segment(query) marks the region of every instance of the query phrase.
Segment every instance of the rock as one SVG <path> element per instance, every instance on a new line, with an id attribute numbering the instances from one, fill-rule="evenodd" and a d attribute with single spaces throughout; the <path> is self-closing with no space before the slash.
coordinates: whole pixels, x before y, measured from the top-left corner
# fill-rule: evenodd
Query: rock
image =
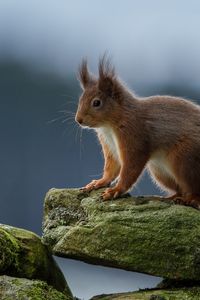
<path id="1" fill-rule="evenodd" d="M 194 208 L 174 204 L 158 197 L 126 197 L 111 201 L 102 202 L 100 195 L 101 191 L 94 191 L 90 193 L 86 193 L 77 189 L 51 189 L 46 195 L 44 212 L 43 233 L 43 240 L 45 244 L 49 246 L 55 255 L 82 260 L 90 263 L 106 265 L 149 274 L 166 278 L 180 280 L 200 280 L 200 212 Z"/>
<path id="2" fill-rule="evenodd" d="M 18 277 L 30 279 L 36 279 L 40 280 L 45 281 L 59 291 L 60 291 L 66 295 L 70 295 L 72 297 L 70 290 L 62 273 L 45 245 L 41 243 L 41 239 L 35 234 L 26 230 L 13 227 L 5 225 L 0 225 L 0 275 L 8 275 L 14 277 Z"/>
<path id="3" fill-rule="evenodd" d="M 36 280 L 32 280 L 21 278 L 16 278 L 5 276 L 0 276 L 0 299 L 3 300 L 58 300 L 72 300 L 71 296 L 64 295 L 63 293 L 59 292 L 55 289 L 53 287 L 49 286 L 43 281 Z"/>
<path id="4" fill-rule="evenodd" d="M 200 298 L 200 288 L 198 287 L 192 287 L 194 288 L 186 289 L 181 289 L 161 290 L 142 290 L 137 292 L 123 293 L 118 294 L 102 295 L 96 296 L 91 298 L 90 300 L 199 300 Z"/>

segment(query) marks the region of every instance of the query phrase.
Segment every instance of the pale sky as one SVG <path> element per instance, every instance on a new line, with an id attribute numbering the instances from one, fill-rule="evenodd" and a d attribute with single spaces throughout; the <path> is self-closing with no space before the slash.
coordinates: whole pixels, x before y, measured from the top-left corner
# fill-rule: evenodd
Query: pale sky
<path id="1" fill-rule="evenodd" d="M 159 82 L 171 80 L 177 77 L 181 80 L 191 80 L 191 85 L 199 85 L 200 77 L 200 2 L 196 0 L 187 1 L 175 0 L 153 0 L 149 1 L 141 0 L 98 0 L 64 0 L 55 1 L 51 0 L 0 0 L 0 57 L 10 56 L 44 70 L 50 70 L 66 77 L 75 71 L 82 57 L 86 55 L 91 63 L 92 70 L 96 69 L 98 57 L 106 51 L 110 54 L 115 64 L 125 80 L 148 83 L 152 81 Z"/>

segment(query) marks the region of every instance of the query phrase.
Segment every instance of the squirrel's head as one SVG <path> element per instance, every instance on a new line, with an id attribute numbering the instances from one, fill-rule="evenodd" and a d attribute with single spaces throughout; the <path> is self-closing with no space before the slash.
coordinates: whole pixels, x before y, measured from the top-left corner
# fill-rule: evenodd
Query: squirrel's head
<path id="1" fill-rule="evenodd" d="M 87 62 L 86 60 L 83 60 L 78 73 L 78 78 L 80 82 L 83 92 L 79 100 L 78 108 L 76 114 L 76 120 L 80 125 L 95 128 L 101 127 L 111 123 L 115 112 L 119 106 L 120 98 L 119 84 L 116 77 L 114 69 L 111 65 L 109 61 L 104 56 L 99 62 L 99 74 L 98 79 L 94 76 L 88 71 Z"/>

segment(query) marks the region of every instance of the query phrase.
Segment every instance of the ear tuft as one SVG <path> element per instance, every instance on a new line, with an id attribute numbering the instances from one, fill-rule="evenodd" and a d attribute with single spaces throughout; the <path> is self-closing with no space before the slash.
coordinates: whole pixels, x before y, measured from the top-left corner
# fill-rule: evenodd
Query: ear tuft
<path id="1" fill-rule="evenodd" d="M 80 82 L 82 89 L 85 89 L 91 85 L 95 84 L 96 82 L 95 78 L 90 73 L 88 70 L 87 64 L 87 60 L 85 59 L 83 59 L 82 62 L 79 67 L 78 74 L 78 79 Z"/>
<path id="2" fill-rule="evenodd" d="M 98 85 L 99 89 L 107 95 L 112 97 L 113 93 L 114 81 L 116 77 L 114 68 L 111 64 L 109 59 L 105 56 L 107 55 L 105 53 L 101 59 L 100 57 L 99 64 L 99 78 Z"/>
<path id="3" fill-rule="evenodd" d="M 106 54 L 104 54 L 102 58 L 99 59 L 99 77 L 102 78 L 107 77 L 114 78 L 115 76 L 115 70 L 113 66 L 112 66 L 109 57 L 108 59 Z"/>

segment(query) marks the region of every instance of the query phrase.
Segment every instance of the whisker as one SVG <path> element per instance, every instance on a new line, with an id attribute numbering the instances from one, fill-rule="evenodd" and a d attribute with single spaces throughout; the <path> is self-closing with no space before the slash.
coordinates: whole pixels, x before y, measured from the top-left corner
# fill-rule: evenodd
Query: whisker
<path id="1" fill-rule="evenodd" d="M 74 125 L 74 121 L 72 120 L 68 120 L 67 123 L 67 125 Z"/>
<path id="2" fill-rule="evenodd" d="M 76 128 L 77 124 L 74 122 L 70 123 L 74 126 L 66 127 L 67 128 L 63 131 L 62 136 L 64 136 L 65 135 L 67 131 L 68 131 L 68 132 L 70 135 L 71 137 L 71 135 L 74 131 Z"/>
<path id="3" fill-rule="evenodd" d="M 62 113 L 62 114 L 67 116 L 67 115 L 75 117 L 76 113 L 72 111 L 68 111 L 66 110 L 64 111 L 58 111 L 58 113 Z"/>
<path id="4" fill-rule="evenodd" d="M 80 160 L 82 160 L 82 145 L 83 147 L 82 139 L 83 129 L 84 128 L 80 127 Z"/>
<path id="5" fill-rule="evenodd" d="M 62 123 L 69 122 L 67 121 L 74 120 L 74 117 L 67 117 L 69 118 L 64 118 L 66 119 L 62 120 Z"/>
<path id="6" fill-rule="evenodd" d="M 64 116 L 59 116 L 61 117 L 58 117 L 54 119 L 50 120 L 45 123 L 50 124 L 52 123 L 60 120 L 64 118 Z"/>
<path id="7" fill-rule="evenodd" d="M 75 112 L 66 110 L 59 110 L 58 113 L 62 113 L 66 114 L 67 113 L 75 115 Z"/>
<path id="8" fill-rule="evenodd" d="M 69 105 L 76 105 L 77 107 L 77 99 L 74 98 L 74 101 L 68 101 L 60 105 L 59 107 L 61 107 Z"/>
<path id="9" fill-rule="evenodd" d="M 76 144 L 78 140 L 78 137 L 80 126 L 77 126 L 76 134 L 75 138 Z"/>

